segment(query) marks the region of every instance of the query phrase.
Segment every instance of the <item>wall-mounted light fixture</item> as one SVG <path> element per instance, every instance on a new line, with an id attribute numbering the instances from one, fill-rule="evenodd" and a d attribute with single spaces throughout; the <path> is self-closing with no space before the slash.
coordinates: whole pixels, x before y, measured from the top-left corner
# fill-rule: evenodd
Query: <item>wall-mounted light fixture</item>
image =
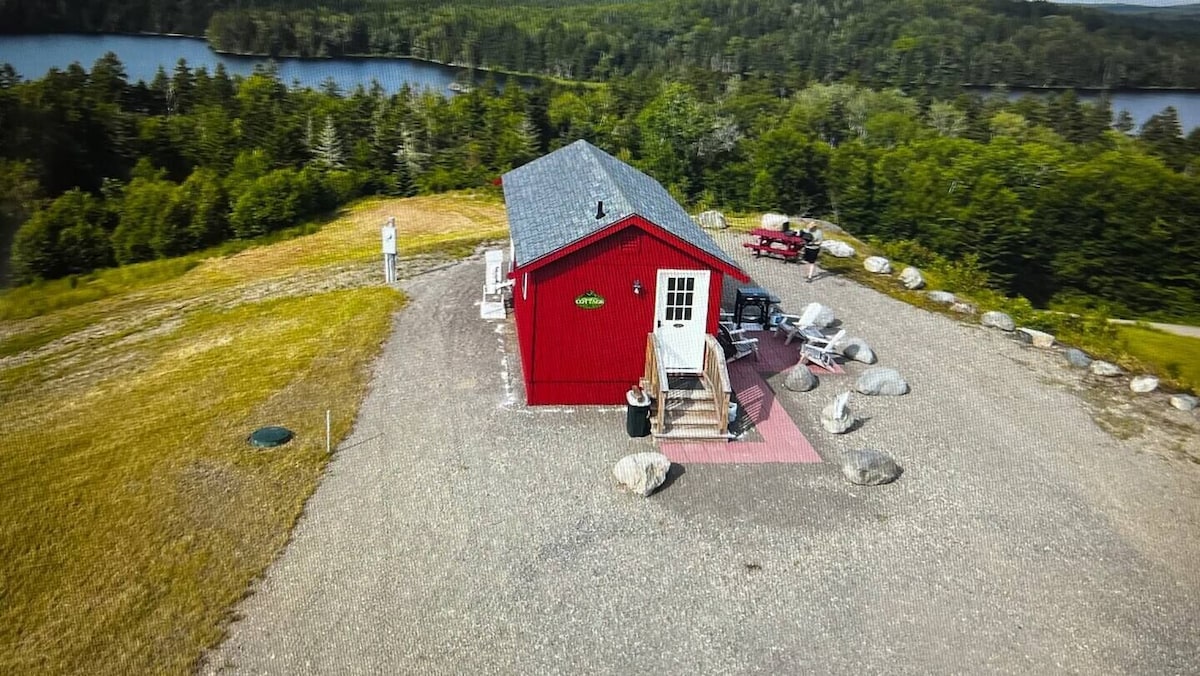
<path id="1" fill-rule="evenodd" d="M 640 279 L 635 279 L 633 283 L 633 291 L 636 295 L 640 295 L 642 291 L 642 284 Z"/>

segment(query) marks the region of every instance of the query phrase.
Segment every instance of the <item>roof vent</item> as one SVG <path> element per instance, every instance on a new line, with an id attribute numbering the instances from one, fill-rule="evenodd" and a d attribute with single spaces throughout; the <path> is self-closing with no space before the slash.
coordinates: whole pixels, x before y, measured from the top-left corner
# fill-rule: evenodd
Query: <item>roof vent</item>
<path id="1" fill-rule="evenodd" d="M 603 201 L 602 200 L 597 202 L 597 209 L 595 219 L 599 220 L 605 217 Z"/>

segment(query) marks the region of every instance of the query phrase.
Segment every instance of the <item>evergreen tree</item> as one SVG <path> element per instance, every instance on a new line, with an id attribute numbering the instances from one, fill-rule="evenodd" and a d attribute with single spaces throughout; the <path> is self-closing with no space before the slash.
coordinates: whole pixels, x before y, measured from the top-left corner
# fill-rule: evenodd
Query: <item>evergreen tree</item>
<path id="1" fill-rule="evenodd" d="M 1117 131 L 1127 135 L 1131 134 L 1135 128 L 1135 123 L 1133 118 L 1129 111 L 1122 109 L 1117 115 L 1114 127 Z"/>
<path id="2" fill-rule="evenodd" d="M 1180 170 L 1186 163 L 1186 149 L 1177 112 L 1174 107 L 1169 106 L 1161 112 L 1150 117 L 1142 127 L 1140 135 L 1140 139 L 1151 152 L 1162 158 L 1167 165 Z"/>
<path id="3" fill-rule="evenodd" d="M 111 104 L 118 104 L 122 102 L 128 85 L 125 68 L 118 58 L 116 54 L 110 51 L 95 62 L 89 75 L 88 86 L 88 92 L 94 97 L 96 101 Z"/>
<path id="4" fill-rule="evenodd" d="M 325 123 L 316 141 L 316 146 L 313 150 L 314 163 L 318 166 L 329 169 L 334 168 L 340 169 L 345 166 L 344 152 L 341 141 L 331 116 L 326 116 Z"/>
<path id="5" fill-rule="evenodd" d="M 401 144 L 395 152 L 395 160 L 392 178 L 391 192 L 395 195 L 400 196 L 411 196 L 416 194 L 416 185 L 411 172 L 411 166 L 404 149 Z"/>
<path id="6" fill-rule="evenodd" d="M 190 111 L 194 103 L 195 97 L 195 82 L 186 60 L 181 58 L 177 63 L 171 81 L 171 89 L 173 104 L 172 113 L 186 113 Z"/>

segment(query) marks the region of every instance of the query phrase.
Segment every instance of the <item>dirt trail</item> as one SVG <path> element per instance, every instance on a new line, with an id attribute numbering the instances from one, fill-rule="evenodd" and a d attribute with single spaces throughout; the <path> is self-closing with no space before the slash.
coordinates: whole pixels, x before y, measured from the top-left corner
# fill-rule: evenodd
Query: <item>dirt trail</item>
<path id="1" fill-rule="evenodd" d="M 1200 326 L 1183 325 L 1151 322 L 1139 322 L 1135 320 L 1115 319 L 1110 319 L 1112 323 L 1127 325 L 1132 325 L 1140 323 L 1145 323 L 1154 328 L 1170 333 L 1181 336 L 1196 338 L 1200 338 Z"/>

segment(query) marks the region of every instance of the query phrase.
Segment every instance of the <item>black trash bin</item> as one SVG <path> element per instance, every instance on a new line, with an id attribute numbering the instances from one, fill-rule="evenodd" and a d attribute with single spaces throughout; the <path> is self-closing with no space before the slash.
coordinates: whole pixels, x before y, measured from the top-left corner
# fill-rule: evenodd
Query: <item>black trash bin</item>
<path id="1" fill-rule="evenodd" d="M 629 437 L 644 437 L 650 434 L 650 418 L 651 398 L 639 388 L 627 391 L 626 429 Z"/>

